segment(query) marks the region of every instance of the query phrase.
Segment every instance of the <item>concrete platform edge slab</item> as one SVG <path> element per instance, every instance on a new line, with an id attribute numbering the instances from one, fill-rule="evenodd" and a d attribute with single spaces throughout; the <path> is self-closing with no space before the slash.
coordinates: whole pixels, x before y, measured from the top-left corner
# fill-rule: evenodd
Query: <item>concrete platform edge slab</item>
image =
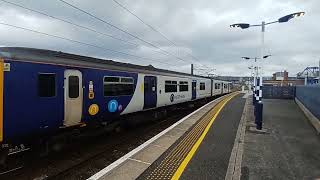
<path id="1" fill-rule="evenodd" d="M 225 180 L 240 180 L 241 176 L 241 167 L 242 157 L 244 149 L 244 141 L 246 126 L 248 115 L 247 116 L 248 111 L 248 107 L 250 102 L 251 102 L 248 97 L 246 99 L 245 106 L 243 110 L 242 116 L 239 124 L 233 148 L 230 156 L 229 163 L 227 171 L 225 178 Z"/>

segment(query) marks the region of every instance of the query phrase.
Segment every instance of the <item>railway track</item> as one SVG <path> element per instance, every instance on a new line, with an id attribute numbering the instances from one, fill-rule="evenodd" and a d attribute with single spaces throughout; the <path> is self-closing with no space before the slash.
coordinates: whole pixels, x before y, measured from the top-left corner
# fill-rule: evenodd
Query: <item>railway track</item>
<path id="1" fill-rule="evenodd" d="M 34 179 L 38 180 L 47 179 L 85 179 L 102 169 L 133 149 L 168 127 L 186 115 L 192 112 L 196 107 L 179 109 L 173 112 L 168 113 L 167 118 L 161 120 L 140 124 L 135 127 L 131 127 L 121 132 L 117 133 L 113 132 L 97 137 L 93 140 L 91 139 L 87 139 L 83 141 L 74 143 L 73 147 L 67 148 L 60 152 L 44 158 L 33 157 L 29 158 L 29 162 L 26 162 L 25 167 L 19 167 L 19 169 L 13 169 L 5 174 L 0 175 L 0 179 L 8 179 L 12 180 L 21 179 Z"/>

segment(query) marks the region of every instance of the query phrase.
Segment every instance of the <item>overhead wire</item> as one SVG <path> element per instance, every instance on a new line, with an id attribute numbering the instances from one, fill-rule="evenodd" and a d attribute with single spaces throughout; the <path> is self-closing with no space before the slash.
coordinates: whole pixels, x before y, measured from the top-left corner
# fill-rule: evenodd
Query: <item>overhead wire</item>
<path id="1" fill-rule="evenodd" d="M 160 51 L 165 53 L 161 53 L 168 56 L 176 57 L 175 58 L 184 62 L 186 62 L 187 61 L 183 59 L 174 55 L 159 47 L 131 33 L 125 30 L 118 27 L 118 26 L 111 24 L 113 23 L 108 22 L 105 20 L 96 16 L 91 13 L 80 8 L 70 3 L 63 0 L 58 0 L 66 5 L 75 9 L 86 14 L 91 17 L 104 23 L 105 24 L 106 24 L 113 28 L 117 29 L 117 30 L 122 32 L 128 35 L 145 43 L 155 48 L 160 50 Z"/>
<path id="2" fill-rule="evenodd" d="M 35 33 L 40 34 L 47 36 L 56 38 L 61 39 L 75 43 L 92 47 L 108 51 L 119 54 L 123 54 L 124 55 L 133 57 L 141 59 L 146 61 L 150 61 L 159 63 L 167 65 L 174 66 L 173 64 L 166 63 L 164 62 L 149 58 L 142 57 L 127 53 L 106 48 L 92 44 L 76 40 L 60 36 L 47 33 L 31 29 L 19 26 L 14 25 L 1 22 L 0 23 L 2 25 L 12 27 L 14 28 L 23 30 Z"/>
<path id="3" fill-rule="evenodd" d="M 67 23 L 80 28 L 88 30 L 92 32 L 100 34 L 114 39 L 130 44 L 137 46 L 139 46 L 139 44 L 133 43 L 129 41 L 118 38 L 109 34 L 103 33 L 89 27 L 83 26 L 75 23 L 71 21 L 56 17 L 40 11 L 33 9 L 11 2 L 4 0 L 0 0 L 1 1 L 18 7 L 34 12 L 51 18 Z M 154 28 L 149 24 L 145 23 L 142 19 L 137 16 L 128 9 L 126 8 L 117 1 L 114 0 L 118 5 L 124 8 L 129 12 L 136 17 L 142 22 L 150 28 L 157 32 L 167 40 L 171 43 L 175 45 L 176 44 L 159 31 Z M 76 8 L 77 7 L 73 6 L 65 1 L 61 0 L 60 1 L 72 6 L 72 7 Z M 153 46 L 153 47 L 157 48 L 161 50 L 162 49 L 155 46 Z M 141 58 L 138 56 L 132 55 L 138 58 Z M 179 59 L 184 61 L 183 59 L 176 57 Z M 168 51 L 162 50 L 165 52 L 167 52 Z M 169 54 L 163 54 L 166 55 L 171 55 Z M 151 45 L 152 46 L 151 42 L 149 45 Z M 115 50 L 112 51 L 116 52 Z M 132 56 L 131 53 L 130 56 Z M 166 63 L 164 64 L 169 64 L 167 63 Z"/>
<path id="4" fill-rule="evenodd" d="M 16 3 L 11 2 L 4 0 L 0 0 L 1 1 L 12 5 L 18 7 L 43 15 L 60 21 L 67 23 L 80 28 L 88 30 L 92 32 L 100 34 L 116 40 L 124 42 L 132 45 L 139 46 L 139 44 L 133 43 L 129 41 L 119 38 L 116 37 L 112 35 L 104 33 L 88 27 L 77 24 L 71 21 L 66 20 L 61 18 L 56 17 L 40 11 L 32 9 Z"/>
<path id="5" fill-rule="evenodd" d="M 109 34 L 108 34 L 101 32 L 89 27 L 77 24 L 71 21 L 67 20 L 57 17 L 50 15 L 44 12 L 39 11 L 34 9 L 29 8 L 19 4 L 11 2 L 4 0 L 0 0 L 1 1 L 5 3 L 7 3 L 14 6 L 37 13 L 47 17 L 49 17 L 53 19 L 61 21 L 69 24 L 80 28 L 85 29 L 92 32 L 106 36 L 122 42 L 137 46 L 141 46 L 140 45 L 123 39 L 119 38 L 116 37 Z M 153 49 L 150 50 L 157 52 L 158 53 L 160 52 Z M 174 66 L 176 66 L 175 64 Z"/>
<path id="6" fill-rule="evenodd" d="M 119 2 L 120 1 L 114 0 L 113 0 L 116 4 L 122 8 L 130 14 L 137 18 L 139 21 L 151 29 L 159 34 L 165 39 L 173 45 L 175 46 L 179 46 L 176 43 L 171 40 L 166 36 L 154 27 L 148 23 L 146 22 L 141 18 L 130 10 L 124 5 Z M 192 57 L 192 58 L 197 60 L 200 61 L 200 60 L 191 54 L 186 51 L 183 51 L 187 54 Z M 198 63 L 202 66 L 208 68 L 207 66 L 202 64 L 199 62 Z"/>

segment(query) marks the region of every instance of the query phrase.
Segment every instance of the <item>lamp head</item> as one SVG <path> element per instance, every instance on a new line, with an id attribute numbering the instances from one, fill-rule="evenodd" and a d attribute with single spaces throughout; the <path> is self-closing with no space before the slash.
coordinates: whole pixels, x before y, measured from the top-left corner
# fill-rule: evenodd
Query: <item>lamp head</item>
<path id="1" fill-rule="evenodd" d="M 287 22 L 291 19 L 297 17 L 303 16 L 305 13 L 306 12 L 296 12 L 298 13 L 293 13 L 282 17 L 278 19 L 278 22 L 281 23 Z"/>
<path id="2" fill-rule="evenodd" d="M 230 25 L 231 28 L 235 28 L 240 27 L 241 29 L 245 29 L 250 27 L 250 24 L 244 23 L 237 23 L 239 24 L 234 24 Z"/>
<path id="3" fill-rule="evenodd" d="M 273 56 L 271 55 L 266 55 L 262 57 L 264 58 L 268 58 L 269 56 Z"/>
<path id="4" fill-rule="evenodd" d="M 247 57 L 241 57 L 244 59 L 249 60 L 251 58 Z"/>

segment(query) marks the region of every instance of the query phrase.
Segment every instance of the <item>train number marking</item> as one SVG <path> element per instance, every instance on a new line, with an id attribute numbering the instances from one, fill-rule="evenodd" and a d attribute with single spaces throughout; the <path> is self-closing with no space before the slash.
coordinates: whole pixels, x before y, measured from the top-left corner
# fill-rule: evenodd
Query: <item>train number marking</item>
<path id="1" fill-rule="evenodd" d="M 97 104 L 94 104 L 90 105 L 90 106 L 88 110 L 89 114 L 93 116 L 94 115 L 96 115 L 99 111 L 99 106 Z"/>

